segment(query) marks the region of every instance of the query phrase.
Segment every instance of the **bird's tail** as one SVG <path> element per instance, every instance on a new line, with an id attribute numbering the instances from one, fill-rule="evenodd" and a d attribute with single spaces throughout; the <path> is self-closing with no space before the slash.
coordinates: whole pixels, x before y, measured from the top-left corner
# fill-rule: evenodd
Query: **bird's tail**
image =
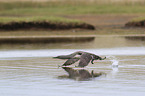
<path id="1" fill-rule="evenodd" d="M 62 67 L 62 65 L 58 65 L 58 68 Z"/>
<path id="2" fill-rule="evenodd" d="M 65 65 L 58 65 L 58 69 L 60 67 L 68 67 Z"/>

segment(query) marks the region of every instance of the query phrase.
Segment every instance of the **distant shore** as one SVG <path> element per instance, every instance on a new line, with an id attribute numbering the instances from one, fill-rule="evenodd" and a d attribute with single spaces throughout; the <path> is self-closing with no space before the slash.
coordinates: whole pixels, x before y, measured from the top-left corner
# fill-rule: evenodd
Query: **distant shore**
<path id="1" fill-rule="evenodd" d="M 12 43 L 43 43 L 47 42 L 51 43 L 56 42 L 74 42 L 93 41 L 94 39 L 96 37 L 91 37 L 92 39 L 88 39 L 87 35 L 88 36 L 93 35 L 97 36 L 98 35 L 124 35 L 145 34 L 145 28 L 126 28 L 125 24 L 134 18 L 138 17 L 145 16 L 145 5 L 144 7 L 145 2 L 141 1 L 135 3 L 126 1 L 126 2 L 116 2 L 111 3 L 110 0 L 107 2 L 102 1 L 98 0 L 92 0 L 95 2 L 91 2 L 86 0 L 77 1 L 71 0 L 64 0 L 64 2 L 62 1 L 50 2 L 0 2 L 0 33 L 1 43 L 7 43 L 5 42 Z M 63 39 L 61 37 L 61 41 L 59 36 L 63 36 L 64 35 L 76 36 L 79 35 L 86 35 L 85 39 L 80 37 L 75 38 L 75 39 L 71 37 Z M 54 35 L 57 36 L 52 38 L 52 37 L 50 36 Z"/>
<path id="2" fill-rule="evenodd" d="M 141 28 L 145 28 L 145 17 L 144 16 L 142 17 L 134 18 L 134 19 L 130 21 L 125 24 L 126 27 L 139 28 L 140 27 Z"/>
<path id="3" fill-rule="evenodd" d="M 29 44 L 34 43 L 32 44 L 38 43 L 36 44 L 41 43 L 54 43 L 69 42 L 85 42 L 92 41 L 96 38 L 95 37 L 94 35 L 89 35 L 87 36 L 83 35 L 81 36 L 6 36 L 0 37 L 0 44 L 25 44 L 23 43 Z"/>
<path id="4" fill-rule="evenodd" d="M 7 31 L 11 30 L 9 31 L 22 30 L 59 30 L 74 29 L 83 29 L 94 30 L 95 28 L 94 26 L 89 24 L 83 23 L 77 24 L 79 23 L 66 23 L 62 22 L 58 23 L 52 22 L 54 23 L 50 22 L 45 22 L 41 21 L 43 22 L 39 22 L 35 21 L 37 22 L 11 22 L 6 24 L 0 23 L 0 30 L 5 31 L 3 30 Z"/>

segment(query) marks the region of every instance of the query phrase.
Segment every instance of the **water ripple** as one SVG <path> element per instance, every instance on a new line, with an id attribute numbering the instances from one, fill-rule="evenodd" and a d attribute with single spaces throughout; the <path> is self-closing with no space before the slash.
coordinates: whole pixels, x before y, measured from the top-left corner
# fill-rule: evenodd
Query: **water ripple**
<path id="1" fill-rule="evenodd" d="M 0 58 L 19 57 L 51 57 L 64 54 L 68 54 L 72 53 L 76 51 L 85 51 L 100 55 L 145 55 L 145 47 L 124 47 L 120 48 L 111 48 L 107 49 L 109 48 L 101 49 L 49 49 L 45 50 L 47 49 L 43 50 L 14 50 L 0 51 Z"/>

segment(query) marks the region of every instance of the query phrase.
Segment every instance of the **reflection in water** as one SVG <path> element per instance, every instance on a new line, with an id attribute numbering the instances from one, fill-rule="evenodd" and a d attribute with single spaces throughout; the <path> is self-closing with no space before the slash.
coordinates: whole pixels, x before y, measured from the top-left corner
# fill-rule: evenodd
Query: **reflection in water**
<path id="1" fill-rule="evenodd" d="M 117 75 L 118 71 L 119 64 L 119 60 L 116 58 L 118 57 L 112 56 L 114 58 L 111 60 L 112 64 L 112 73 L 111 71 L 112 77 L 113 77 Z"/>
<path id="2" fill-rule="evenodd" d="M 117 74 L 118 76 L 119 71 L 118 67 L 116 67 L 112 66 L 112 71 L 109 73 L 108 73 L 106 77 L 111 79 L 116 78 Z"/>
<path id="3" fill-rule="evenodd" d="M 84 69 L 73 68 L 65 68 L 61 69 L 61 68 L 57 69 L 57 64 L 59 64 L 63 62 L 64 61 L 57 60 L 53 60 L 52 57 L 25 57 L 21 58 L 15 57 L 7 57 L 7 59 L 5 54 L 1 54 L 0 67 L 0 87 L 1 85 L 0 92 L 1 96 L 59 96 L 64 96 L 69 95 L 73 96 L 77 95 L 84 96 L 89 96 L 91 93 L 91 96 L 96 96 L 97 93 L 100 96 L 113 96 L 145 96 L 145 90 L 144 92 L 145 86 L 145 81 L 145 67 L 145 54 L 144 52 L 142 56 L 138 52 L 137 55 L 120 55 L 118 56 L 114 55 L 112 56 L 116 57 L 119 62 L 119 66 L 114 68 L 110 65 L 113 64 L 109 61 L 113 59 L 113 58 L 108 60 L 108 59 L 104 62 L 100 62 L 96 64 L 91 67 L 91 66 Z M 26 51 L 23 51 L 18 54 L 15 54 L 19 52 L 19 51 L 14 54 L 6 54 L 11 56 L 16 55 L 21 55 L 23 52 L 26 53 Z M 53 50 L 44 50 L 45 54 L 43 56 L 47 54 Z M 55 55 L 61 54 L 62 49 L 58 51 L 57 50 Z M 41 52 L 37 53 L 37 51 L 31 51 L 33 55 L 34 54 L 38 54 L 42 52 L 40 49 Z M 104 75 L 100 73 L 95 73 L 98 72 L 103 72 L 107 74 L 105 75 Z M 140 48 L 139 50 L 138 47 L 135 51 L 139 52 Z M 118 50 L 117 53 L 121 53 L 123 52 Z M 64 50 L 67 55 L 68 51 Z M 91 73 L 91 70 L 94 70 L 94 72 Z M 74 81 L 76 80 L 83 80 L 81 81 Z M 110 47 L 110 51 L 112 52 L 112 50 Z M 59 77 L 61 79 L 58 79 L 58 75 Z M 84 81 L 86 80 L 91 80 L 89 81 Z M 130 50 L 133 52 L 133 49 Z M 28 55 L 23 55 L 26 56 L 30 56 Z M 124 50 L 126 49 L 128 48 L 124 48 Z M 6 58 L 2 58 L 2 56 L 4 57 Z M 97 74 L 96 76 L 93 74 Z M 54 54 L 51 55 L 54 56 Z M 66 70 L 66 72 L 63 71 Z M 71 51 L 73 50 L 68 50 Z M 66 76 L 61 76 L 64 75 Z M 70 89 L 72 90 L 67 90 Z"/>
<path id="4" fill-rule="evenodd" d="M 11 49 L 9 50 L 16 49 L 94 49 L 107 48 L 124 47 L 134 47 L 145 46 L 144 40 L 145 42 L 145 36 L 115 36 L 111 35 L 107 36 L 108 35 L 97 36 L 97 34 L 95 40 L 88 42 L 84 42 L 84 40 L 82 44 L 82 42 L 73 42 L 57 43 L 42 43 L 26 44 L 28 43 L 24 44 L 0 44 L 0 49 Z"/>
<path id="5" fill-rule="evenodd" d="M 112 64 L 111 65 L 112 70 L 108 75 L 107 73 L 107 78 L 115 78 L 115 75 L 116 77 L 118 72 L 119 72 L 118 68 L 120 67 L 119 64 L 119 59 L 115 56 L 114 56 L 110 55 L 112 56 L 107 56 L 109 60 L 109 62 L 110 60 Z"/>
<path id="6" fill-rule="evenodd" d="M 145 41 L 144 43 L 145 39 L 145 36 L 127 36 L 125 37 L 126 41 L 126 45 L 127 44 L 130 46 L 137 46 L 135 47 L 139 46 L 143 46 L 141 47 L 145 46 Z"/>
<path id="7" fill-rule="evenodd" d="M 115 78 L 115 75 L 116 77 L 119 71 L 118 66 L 114 65 L 116 66 L 112 66 L 112 70 L 110 74 L 108 74 L 108 77 L 110 75 L 112 77 L 110 78 Z"/>
<path id="8" fill-rule="evenodd" d="M 126 36 L 125 39 L 132 40 L 136 40 L 145 41 L 145 36 Z"/>
<path id="9" fill-rule="evenodd" d="M 66 75 L 59 76 L 58 78 L 61 79 L 67 78 L 72 79 L 78 81 L 85 81 L 90 80 L 96 77 L 98 77 L 102 75 L 104 75 L 106 74 L 102 72 L 96 73 L 95 72 L 94 74 L 93 69 L 91 73 L 87 70 L 83 69 L 76 70 L 72 68 L 68 67 L 62 67 L 69 75 L 68 76 Z"/>

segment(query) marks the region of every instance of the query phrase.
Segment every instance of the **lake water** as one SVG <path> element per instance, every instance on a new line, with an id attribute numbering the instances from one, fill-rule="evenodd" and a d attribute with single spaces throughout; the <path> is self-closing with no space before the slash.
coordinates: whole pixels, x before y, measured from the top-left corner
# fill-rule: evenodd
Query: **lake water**
<path id="1" fill-rule="evenodd" d="M 132 39 L 124 37 L 108 36 L 99 36 L 101 37 L 96 37 L 95 41 L 90 42 L 68 43 L 63 43 L 35 45 L 31 44 L 19 45 L 4 45 L 0 46 L 0 92 L 1 96 L 67 96 L 65 95 L 74 96 L 78 95 L 81 96 L 145 96 L 145 43 L 144 39 Z M 75 65 L 65 68 L 61 68 L 57 66 L 64 64 L 65 60 L 54 59 L 51 57 L 64 54 L 69 54 L 76 51 L 81 51 L 79 50 L 90 52 L 99 55 L 103 57 L 106 56 L 107 58 L 106 60 L 98 61 L 94 61 L 94 64 L 90 64 L 84 68 L 74 68 Z M 76 65 L 79 63 L 77 61 Z"/>

